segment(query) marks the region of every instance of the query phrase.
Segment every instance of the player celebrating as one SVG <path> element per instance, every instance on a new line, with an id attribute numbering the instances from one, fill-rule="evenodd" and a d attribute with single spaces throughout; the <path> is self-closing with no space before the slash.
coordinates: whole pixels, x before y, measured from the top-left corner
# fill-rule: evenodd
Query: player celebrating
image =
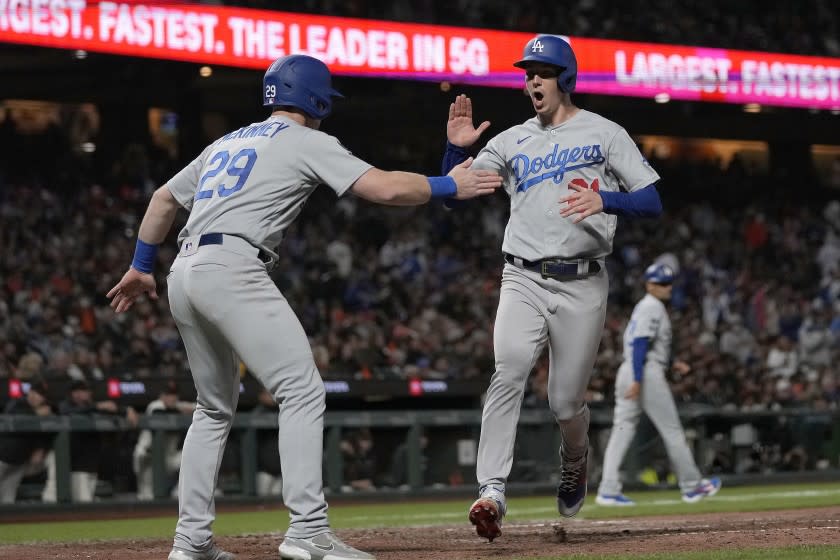
<path id="1" fill-rule="evenodd" d="M 501 534 L 501 522 L 506 510 L 505 485 L 511 468 L 515 436 L 526 379 L 543 348 L 548 345 L 550 360 L 548 390 L 550 406 L 561 429 L 561 469 L 557 497 L 558 510 L 564 517 L 577 514 L 586 494 L 589 411 L 583 400 L 604 326 L 608 288 L 604 259 L 611 249 L 617 216 L 659 216 L 662 207 L 654 183 L 660 178 L 642 156 L 624 128 L 600 116 L 575 106 L 569 97 L 576 83 L 577 63 L 570 45 L 558 36 L 539 35 L 525 45 L 523 58 L 513 65 L 525 70 L 525 86 L 537 116 L 496 135 L 477 155 L 473 167 L 499 171 L 512 204 L 502 247 L 505 261 L 494 334 L 495 370 L 485 399 L 477 462 L 479 497 L 470 508 L 469 517 L 479 535 L 492 540 Z M 473 126 L 471 99 L 461 94 L 450 107 L 447 129 L 448 143 L 443 165 L 446 170 L 467 159 L 466 148 L 473 145 L 490 123 L 485 121 L 477 129 Z"/>
<path id="2" fill-rule="evenodd" d="M 665 374 L 670 361 L 672 330 L 665 304 L 670 299 L 675 272 L 667 265 L 654 263 L 645 270 L 646 294 L 635 307 L 623 336 L 624 358 L 616 379 L 616 400 L 612 430 L 605 453 L 602 478 L 596 501 L 601 506 L 632 506 L 636 503 L 623 495 L 619 474 L 619 468 L 627 450 L 634 437 L 641 411 L 646 412 L 663 439 L 669 457 L 676 471 L 684 503 L 693 503 L 717 493 L 721 486 L 720 478 L 702 479 L 685 439 L 672 394 L 669 389 Z M 690 366 L 683 361 L 675 361 L 672 366 L 680 374 L 688 373 Z"/>
<path id="3" fill-rule="evenodd" d="M 277 59 L 264 74 L 263 104 L 273 109 L 268 119 L 231 132 L 212 143 L 196 159 L 155 192 L 141 224 L 133 263 L 119 283 L 108 294 L 117 313 L 127 311 L 142 293 L 157 299 L 153 270 L 158 245 L 165 239 L 179 205 L 191 211 L 187 222 L 179 236 L 180 250 L 168 277 L 169 304 L 184 343 L 197 392 L 197 406 L 183 446 L 179 485 L 179 519 L 169 560 L 229 560 L 234 557 L 213 543 L 211 526 L 215 516 L 214 493 L 219 467 L 239 395 L 238 357 L 279 402 L 279 447 L 283 478 L 283 500 L 290 513 L 290 524 L 279 550 L 282 557 L 300 560 L 344 560 L 373 558 L 343 543 L 330 530 L 322 485 L 322 445 L 325 392 L 306 335 L 295 313 L 267 274 L 278 257 L 272 250 L 318 184 L 326 184 L 340 196 L 349 191 L 372 202 L 390 205 L 420 205 L 432 198 L 466 199 L 494 192 L 502 182 L 496 172 L 472 170 L 468 161 L 444 177 L 431 177 L 405 172 L 379 170 L 351 154 L 337 139 L 317 130 L 340 94 L 332 88 L 328 66 L 309 56 L 293 55 Z"/>

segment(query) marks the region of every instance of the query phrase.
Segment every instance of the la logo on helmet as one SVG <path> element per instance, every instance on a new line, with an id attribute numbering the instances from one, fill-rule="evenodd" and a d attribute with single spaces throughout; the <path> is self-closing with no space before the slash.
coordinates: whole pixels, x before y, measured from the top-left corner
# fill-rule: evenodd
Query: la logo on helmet
<path id="1" fill-rule="evenodd" d="M 543 52 L 543 46 L 540 40 L 536 40 L 532 46 L 532 52 Z"/>

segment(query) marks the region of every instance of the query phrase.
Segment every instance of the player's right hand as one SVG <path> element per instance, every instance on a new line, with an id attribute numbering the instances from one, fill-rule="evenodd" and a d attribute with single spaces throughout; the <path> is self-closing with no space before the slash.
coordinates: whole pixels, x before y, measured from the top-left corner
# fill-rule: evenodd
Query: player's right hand
<path id="1" fill-rule="evenodd" d="M 624 397 L 629 400 L 636 400 L 639 396 L 641 389 L 641 385 L 638 381 L 633 381 L 633 382 L 625 393 Z"/>
<path id="2" fill-rule="evenodd" d="M 146 293 L 153 300 L 158 299 L 156 288 L 156 283 L 153 275 L 141 272 L 131 267 L 125 274 L 118 284 L 113 287 L 107 294 L 107 298 L 113 298 L 110 305 L 117 313 L 125 312 L 130 309 L 138 297 Z"/>
<path id="3" fill-rule="evenodd" d="M 502 185 L 502 177 L 495 171 L 475 169 L 470 169 L 474 159 L 471 157 L 456 166 L 447 174 L 455 180 L 457 187 L 457 193 L 454 198 L 461 200 L 471 199 L 480 196 L 491 194 Z"/>
<path id="4" fill-rule="evenodd" d="M 490 126 L 490 121 L 483 121 L 476 130 L 473 124 L 472 104 L 470 98 L 463 94 L 457 96 L 454 102 L 450 104 L 448 121 L 447 122 L 447 137 L 449 142 L 457 146 L 464 147 L 468 147 L 475 143 L 483 132 Z"/>

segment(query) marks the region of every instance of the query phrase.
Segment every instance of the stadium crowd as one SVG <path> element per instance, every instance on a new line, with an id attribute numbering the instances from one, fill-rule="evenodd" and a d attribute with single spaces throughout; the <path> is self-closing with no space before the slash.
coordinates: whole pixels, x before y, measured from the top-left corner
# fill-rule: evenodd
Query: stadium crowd
<path id="1" fill-rule="evenodd" d="M 840 202 L 819 202 L 821 194 L 810 195 L 811 205 L 790 205 L 781 188 L 747 204 L 756 188 L 771 180 L 734 159 L 728 166 L 658 160 L 651 155 L 651 163 L 661 172 L 666 214 L 659 223 L 625 221 L 619 224 L 614 253 L 608 261 L 611 277 L 610 307 L 592 386 L 592 400 L 611 400 L 614 375 L 621 360 L 621 338 L 629 313 L 642 291 L 641 272 L 653 259 L 662 258 L 679 270 L 673 305 L 675 356 L 693 365 L 692 372 L 675 383 L 678 400 L 747 409 L 784 406 L 835 407 L 840 403 L 840 344 Z M 272 275 L 297 312 L 309 335 L 319 369 L 329 379 L 488 379 L 493 370 L 492 329 L 502 260 L 500 250 L 508 203 L 503 193 L 451 213 L 435 204 L 413 209 L 380 209 L 350 196 L 339 199 L 319 188 L 281 245 L 281 262 Z M 107 378 L 138 379 L 153 376 L 188 379 L 187 362 L 165 298 L 165 276 L 176 249 L 177 225 L 159 256 L 160 301 L 141 303 L 133 314 L 115 316 L 104 295 L 121 273 L 132 250 L 137 224 L 149 192 L 171 173 L 171 163 L 132 145 L 99 182 L 81 161 L 56 173 L 44 167 L 1 167 L 7 171 L 0 184 L 0 376 L 48 380 L 57 378 L 95 382 Z M 18 144 L 17 158 L 27 160 L 24 138 L 6 131 L 3 141 Z M 539 405 L 544 364 L 538 364 L 531 401 Z M 46 136 L 26 139 L 35 154 L 41 142 L 56 142 Z"/>
<path id="2" fill-rule="evenodd" d="M 722 0 L 694 1 L 655 0 L 648 3 L 643 13 L 626 9 L 625 3 L 615 0 L 584 0 L 572 3 L 547 3 L 529 0 L 512 3 L 504 0 L 425 0 L 419 1 L 395 0 L 225 0 L 224 4 L 275 10 L 405 22 L 499 29 L 528 32 L 551 32 L 574 36 L 738 49 L 781 52 L 794 54 L 840 56 L 840 20 L 835 4 L 829 0 L 810 0 L 794 3 L 784 0 L 773 0 L 761 3 L 733 3 Z M 219 0 L 207 0 L 206 3 L 219 3 Z"/>

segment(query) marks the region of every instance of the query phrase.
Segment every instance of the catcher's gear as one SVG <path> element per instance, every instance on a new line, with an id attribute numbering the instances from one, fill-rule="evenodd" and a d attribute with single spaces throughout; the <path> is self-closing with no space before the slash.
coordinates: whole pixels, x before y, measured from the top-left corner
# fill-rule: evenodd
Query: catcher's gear
<path id="1" fill-rule="evenodd" d="M 314 119 L 325 119 L 332 111 L 332 97 L 344 97 L 332 87 L 330 70 L 322 61 L 307 55 L 296 54 L 278 58 L 266 71 L 263 81 L 263 106 L 291 106 L 299 108 Z"/>
<path id="2" fill-rule="evenodd" d="M 645 281 L 661 284 L 670 284 L 674 282 L 675 274 L 672 268 L 664 264 L 660 264 L 654 263 L 647 268 L 644 275 Z"/>
<path id="3" fill-rule="evenodd" d="M 558 36 L 552 35 L 538 35 L 527 43 L 524 49 L 522 59 L 514 63 L 515 67 L 524 68 L 531 62 L 541 62 L 558 67 L 560 71 L 557 80 L 560 90 L 567 93 L 573 92 L 576 84 L 577 68 L 577 63 L 575 55 L 569 43 Z"/>

